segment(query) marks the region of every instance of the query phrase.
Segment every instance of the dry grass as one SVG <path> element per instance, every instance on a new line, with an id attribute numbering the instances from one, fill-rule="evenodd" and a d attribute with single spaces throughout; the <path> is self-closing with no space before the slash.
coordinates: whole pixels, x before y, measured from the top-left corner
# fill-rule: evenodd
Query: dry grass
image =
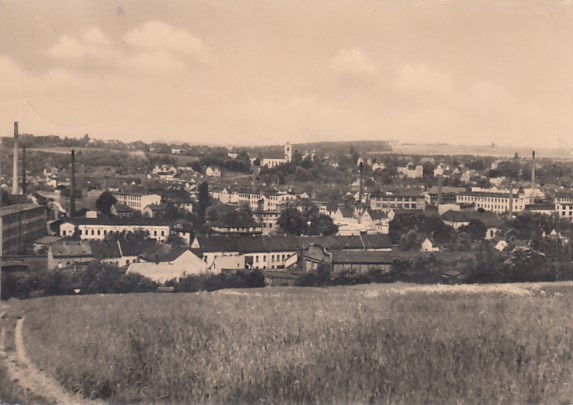
<path id="1" fill-rule="evenodd" d="M 320 289 L 296 288 L 171 295 L 148 294 L 121 296 L 52 297 L 21 302 L 18 309 L 25 314 L 25 336 L 29 354 L 40 367 L 51 371 L 68 388 L 117 403 L 148 402 L 186 403 L 195 402 L 233 403 L 258 402 L 378 402 L 424 403 L 481 402 L 556 403 L 572 401 L 573 285 L 518 286 L 520 293 L 490 290 L 441 292 L 393 285 Z"/>

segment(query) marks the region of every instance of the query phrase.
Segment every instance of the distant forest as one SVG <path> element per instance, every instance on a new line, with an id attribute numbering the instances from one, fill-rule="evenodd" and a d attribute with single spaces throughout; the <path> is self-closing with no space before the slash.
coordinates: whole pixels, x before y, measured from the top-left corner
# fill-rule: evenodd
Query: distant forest
<path id="1" fill-rule="evenodd" d="M 320 142 L 297 144 L 293 146 L 294 149 L 303 150 L 319 150 L 324 153 L 331 153 L 348 152 L 352 149 L 351 153 L 356 152 L 360 153 L 367 152 L 371 152 L 392 151 L 391 145 L 386 141 L 370 140 L 362 140 L 360 141 L 342 141 Z"/>

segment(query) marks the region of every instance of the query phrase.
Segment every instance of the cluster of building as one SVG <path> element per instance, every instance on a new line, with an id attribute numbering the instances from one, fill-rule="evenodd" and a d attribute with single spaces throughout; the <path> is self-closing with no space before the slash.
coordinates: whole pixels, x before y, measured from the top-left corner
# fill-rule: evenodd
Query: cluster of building
<path id="1" fill-rule="evenodd" d="M 444 223 L 456 229 L 469 225 L 473 219 L 481 221 L 487 229 L 486 239 L 495 239 L 503 227 L 503 218 L 522 212 L 538 213 L 573 220 L 573 193 L 562 191 L 549 198 L 535 184 L 534 163 L 530 188 L 473 188 L 442 186 L 442 179 L 467 173 L 440 163 L 432 173 L 438 177 L 438 185 L 425 190 L 421 185 L 366 192 L 363 186 L 363 165 L 368 165 L 373 171 L 384 170 L 384 165 L 372 159 L 359 160 L 356 193 L 350 203 L 321 201 L 306 193 L 293 191 L 233 185 L 214 187 L 209 194 L 212 200 L 226 210 L 237 211 L 246 206 L 252 217 L 235 215 L 235 222 L 214 221 L 211 225 L 213 235 L 193 237 L 193 225 L 184 219 L 168 220 L 164 218 L 168 204 L 180 212 L 192 214 L 197 195 L 185 188 L 181 192 L 167 193 L 175 182 L 194 180 L 195 173 L 188 180 L 180 171 L 168 166 L 157 166 L 151 174 L 166 183 L 166 192 L 162 194 L 128 191 L 117 188 L 108 189 L 117 201 L 112 208 L 112 216 L 103 218 L 97 214 L 96 202 L 104 189 L 75 190 L 73 152 L 69 188 L 56 185 L 53 191 L 37 192 L 18 203 L 1 207 L 1 222 L 0 257 L 22 256 L 31 244 L 37 252 L 46 253 L 49 269 L 80 265 L 93 261 L 118 265 L 130 272 L 140 273 L 160 282 L 190 274 L 213 273 L 241 269 L 258 269 L 274 271 L 296 268 L 310 270 L 324 263 L 338 270 L 361 270 L 388 267 L 395 260 L 412 253 L 395 251 L 388 238 L 390 223 L 397 214 L 405 211 L 437 214 Z M 283 235 L 277 222 L 285 206 L 303 207 L 309 200 L 318 207 L 319 213 L 330 216 L 339 229 L 336 236 L 297 237 Z M 262 154 L 260 166 L 271 169 L 293 161 L 293 147 L 287 143 L 282 150 Z M 398 176 L 408 179 L 421 179 L 424 175 L 424 166 L 420 163 L 397 168 Z M 13 196 L 25 195 L 25 178 L 21 190 L 18 181 L 18 158 L 14 162 Z M 424 240 L 415 254 L 435 254 L 441 250 L 429 240 Z M 216 168 L 208 168 L 207 176 L 221 177 Z M 17 124 L 15 128 L 14 156 L 18 157 Z M 183 239 L 183 245 L 169 243 L 173 235 Z M 73 215 L 82 209 L 82 216 Z"/>

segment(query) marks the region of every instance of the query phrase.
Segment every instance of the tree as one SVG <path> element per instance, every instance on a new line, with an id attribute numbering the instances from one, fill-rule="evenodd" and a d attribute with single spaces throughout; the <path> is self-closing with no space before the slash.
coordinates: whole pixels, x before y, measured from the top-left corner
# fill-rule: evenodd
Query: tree
<path id="1" fill-rule="evenodd" d="M 293 206 L 283 209 L 277 223 L 280 229 L 285 233 L 297 235 L 321 235 L 323 236 L 336 234 L 338 231 L 338 226 L 334 224 L 332 218 L 324 214 L 320 214 L 319 208 L 309 200 L 302 201 L 302 205 L 301 209 Z"/>
<path id="2" fill-rule="evenodd" d="M 338 225 L 334 224 L 333 220 L 330 216 L 323 214 L 319 214 L 319 215 L 311 219 L 310 224 L 308 228 L 308 235 L 318 235 L 325 236 L 334 235 L 338 233 Z"/>
<path id="3" fill-rule="evenodd" d="M 287 207 L 281 211 L 281 213 L 277 221 L 277 224 L 282 231 L 288 234 L 293 234 L 299 236 L 305 231 L 307 225 L 303 214 L 295 207 Z"/>
<path id="4" fill-rule="evenodd" d="M 112 217 L 111 208 L 112 206 L 117 203 L 117 199 L 110 192 L 106 191 L 100 195 L 96 201 L 96 207 L 99 212 L 103 215 L 107 217 Z"/>
<path id="5" fill-rule="evenodd" d="M 483 222 L 478 219 L 471 219 L 468 225 L 465 225 L 459 228 L 460 233 L 466 233 L 470 236 L 471 241 L 476 242 L 482 241 L 485 237 L 487 231 L 487 227 L 485 226 Z"/>

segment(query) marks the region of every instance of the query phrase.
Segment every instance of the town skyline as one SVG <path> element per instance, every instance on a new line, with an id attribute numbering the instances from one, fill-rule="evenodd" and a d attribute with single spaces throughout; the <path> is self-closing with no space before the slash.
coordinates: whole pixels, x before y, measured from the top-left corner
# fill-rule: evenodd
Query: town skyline
<path id="1" fill-rule="evenodd" d="M 366 2 L 357 7 L 346 1 L 309 5 L 301 2 L 275 3 L 252 1 L 240 6 L 226 2 L 183 2 L 120 4 L 80 2 L 51 4 L 5 1 L 0 4 L 0 75 L 0 136 L 11 136 L 13 120 L 23 122 L 22 133 L 79 137 L 87 133 L 98 139 L 161 141 L 217 145 L 261 145 L 320 141 L 395 140 L 406 143 L 495 144 L 502 146 L 559 147 L 573 144 L 573 80 L 569 73 L 573 64 L 572 31 L 573 2 L 568 1 L 481 3 L 442 1 L 387 3 Z"/>

